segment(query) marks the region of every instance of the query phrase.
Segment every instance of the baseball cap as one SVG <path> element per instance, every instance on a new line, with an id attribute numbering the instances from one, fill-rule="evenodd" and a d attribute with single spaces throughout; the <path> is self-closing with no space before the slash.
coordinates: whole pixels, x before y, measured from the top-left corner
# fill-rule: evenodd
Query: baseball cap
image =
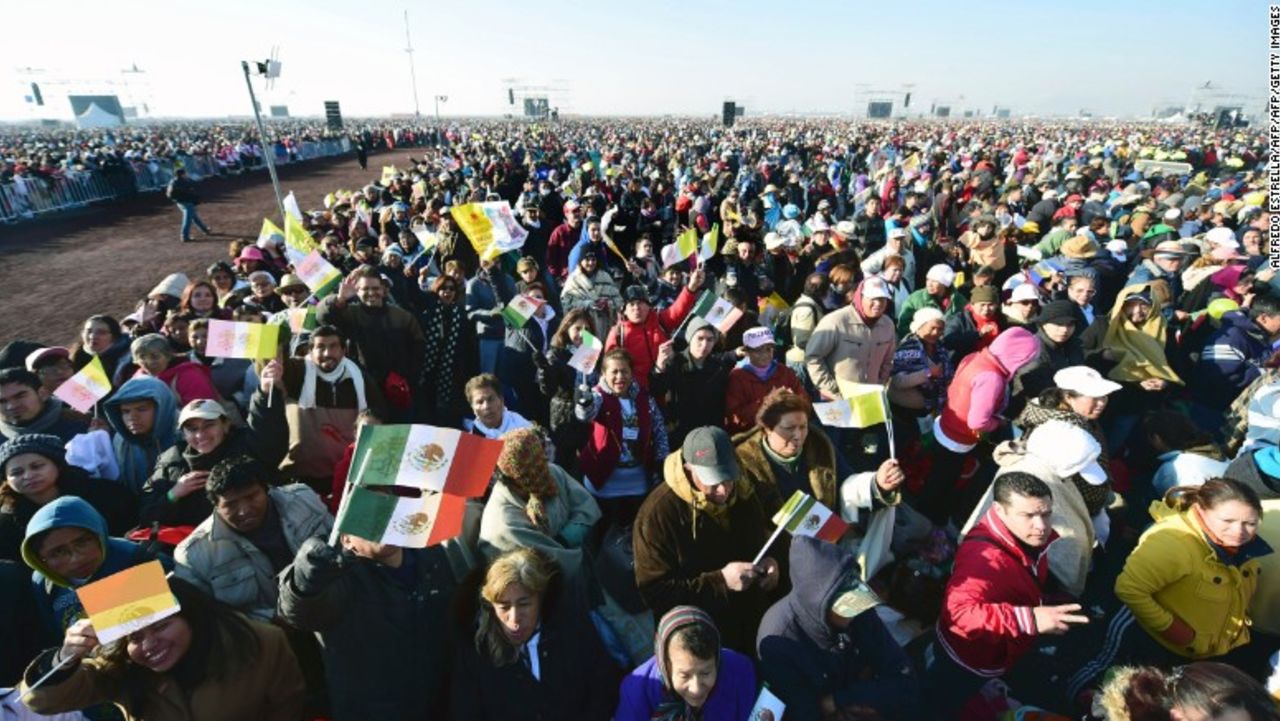
<path id="1" fill-rule="evenodd" d="M 686 436 L 681 449 L 683 462 L 696 469 L 697 479 L 704 485 L 717 485 L 737 479 L 740 474 L 734 450 L 727 432 L 719 427 L 703 426 L 693 430 Z"/>
<path id="2" fill-rule="evenodd" d="M 1208 243 L 1229 247 L 1238 248 L 1239 244 L 1234 233 L 1230 228 L 1224 227 L 1216 227 L 1205 233 L 1204 238 Z"/>
<path id="3" fill-rule="evenodd" d="M 877 278 L 867 278 L 863 283 L 861 295 L 862 299 L 868 301 L 878 299 L 893 299 L 884 283 Z"/>
<path id="4" fill-rule="evenodd" d="M 883 603 L 876 593 L 854 573 L 844 581 L 836 592 L 831 605 L 832 612 L 843 619 L 851 619 L 868 610 Z"/>
<path id="5" fill-rule="evenodd" d="M 1093 398 L 1099 398 L 1104 397 L 1120 389 L 1121 385 L 1105 378 L 1096 370 L 1087 366 L 1072 366 L 1057 371 L 1053 378 L 1055 385 L 1059 388 Z"/>
<path id="6" fill-rule="evenodd" d="M 1027 439 L 1026 448 L 1030 454 L 1049 463 L 1058 476 L 1065 478 L 1078 474 L 1091 485 L 1102 485 L 1108 477 L 1097 461 L 1102 447 L 1087 430 L 1065 421 L 1052 420 L 1044 423 L 1034 429 Z"/>
<path id="7" fill-rule="evenodd" d="M 759 326 L 746 330 L 743 335 L 743 343 L 745 347 L 752 349 L 757 349 L 767 345 L 776 344 L 775 338 L 770 328 Z"/>
<path id="8" fill-rule="evenodd" d="M 1016 287 L 1013 291 L 1010 298 L 1010 303 L 1016 303 L 1031 300 L 1039 302 L 1041 299 L 1040 294 L 1033 284 L 1025 282 Z"/>
<path id="9" fill-rule="evenodd" d="M 55 346 L 38 349 L 29 354 L 25 360 L 26 369 L 33 372 L 41 365 L 70 357 L 70 351 L 64 347 Z"/>
<path id="10" fill-rule="evenodd" d="M 907 234 L 906 229 L 894 227 L 888 231 L 888 238 L 904 238 Z"/>
<path id="11" fill-rule="evenodd" d="M 226 417 L 226 412 L 220 403 L 211 399 L 198 399 L 190 402 L 180 412 L 178 426 L 182 426 L 189 420 L 195 419 L 212 420 Z"/>

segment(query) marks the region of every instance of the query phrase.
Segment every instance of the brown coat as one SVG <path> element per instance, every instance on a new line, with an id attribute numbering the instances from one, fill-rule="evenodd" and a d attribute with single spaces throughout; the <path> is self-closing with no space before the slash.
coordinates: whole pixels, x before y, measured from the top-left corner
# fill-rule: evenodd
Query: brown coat
<path id="1" fill-rule="evenodd" d="M 102 659 L 92 658 L 83 662 L 65 678 L 47 683 L 29 694 L 28 706 L 38 713 L 49 714 L 74 710 L 110 702 L 119 707 L 127 721 L 297 721 L 303 716 L 304 683 L 297 661 L 281 629 L 264 623 L 250 622 L 260 644 L 256 662 L 223 681 L 206 681 L 187 694 L 168 675 L 149 675 L 136 705 L 129 703 L 123 679 L 104 670 Z M 52 662 L 47 653 L 36 659 L 28 670 L 22 687 L 24 691 Z"/>
<path id="2" fill-rule="evenodd" d="M 742 475 L 749 479 L 769 514 L 776 513 L 787 499 L 781 497 L 771 465 L 762 446 L 763 429 L 758 427 L 751 431 L 734 437 L 735 451 Z M 823 433 L 811 428 L 804 445 L 801 454 L 809 480 L 811 495 L 829 509 L 839 509 L 841 505 L 836 474 L 836 462 L 834 449 L 830 441 Z"/>

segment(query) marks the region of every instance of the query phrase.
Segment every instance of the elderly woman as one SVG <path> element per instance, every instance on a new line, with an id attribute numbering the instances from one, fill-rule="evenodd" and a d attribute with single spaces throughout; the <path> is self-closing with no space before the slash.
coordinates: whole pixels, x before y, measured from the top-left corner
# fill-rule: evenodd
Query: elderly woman
<path id="1" fill-rule="evenodd" d="M 245 299 L 245 304 L 256 308 L 267 314 L 273 314 L 284 310 L 288 307 L 276 291 L 276 281 L 273 275 L 266 271 L 256 271 L 249 274 L 248 279 L 251 291 L 249 297 Z"/>
<path id="2" fill-rule="evenodd" d="M 617 673 L 585 611 L 565 601 L 561 589 L 560 568 L 542 550 L 522 547 L 494 558 L 483 577 L 474 631 L 462 635 L 453 671 L 450 718 L 456 721 L 533 721 L 537 719 L 609 719 L 617 697 Z"/>
<path id="3" fill-rule="evenodd" d="M 809 421 L 813 407 L 806 398 L 785 388 L 777 388 L 764 398 L 757 414 L 755 429 L 734 438 L 735 452 L 743 477 L 750 482 L 767 513 L 774 514 L 797 491 L 803 491 L 828 508 L 838 511 L 854 528 L 843 541 L 856 550 L 867 541 L 883 551 L 888 549 L 894 526 L 894 508 L 901 500 L 897 489 L 906 477 L 895 459 L 886 460 L 874 471 L 854 473 L 836 453 L 830 440 L 818 429 L 810 429 Z M 888 559 L 886 553 L 873 553 L 863 571 L 866 579 L 872 577 Z"/>
<path id="4" fill-rule="evenodd" d="M 941 344 L 945 323 L 945 312 L 933 307 L 922 307 L 914 312 L 909 325 L 909 334 L 902 339 L 895 350 L 888 392 L 890 407 L 895 419 L 895 439 L 899 451 L 906 449 L 920 436 L 919 424 L 922 419 L 930 419 L 939 412 L 946 401 L 947 389 L 955 373 L 950 354 Z"/>
<path id="5" fill-rule="evenodd" d="M 583 543 L 601 515 L 597 503 L 581 484 L 557 465 L 548 461 L 547 448 L 549 442 L 540 426 L 509 431 L 502 436 L 504 445 L 497 461 L 494 486 L 486 503 L 480 525 L 479 548 L 489 560 L 521 547 L 538 548 L 556 561 L 565 576 L 566 583 L 577 591 L 585 590 Z"/>
<path id="6" fill-rule="evenodd" d="M 3 473 L 3 480 L 0 484 L 0 559 L 20 561 L 20 548 L 28 522 L 41 507 L 62 496 L 76 496 L 83 499 L 106 519 L 109 534 L 119 536 L 133 528 L 137 521 L 136 500 L 125 486 L 93 478 L 81 469 L 67 464 L 63 442 L 56 436 L 36 433 L 19 436 L 0 445 L 0 469 Z"/>
<path id="7" fill-rule="evenodd" d="M 748 718 L 756 698 L 756 676 L 751 659 L 721 645 L 719 630 L 707 613 L 694 606 L 677 606 L 665 614 L 659 622 L 651 658 L 631 672 L 622 682 L 619 703 L 613 717 L 617 721 L 682 721 L 696 719 L 703 721 L 738 721 Z"/>
<path id="8" fill-rule="evenodd" d="M 174 354 L 167 337 L 152 333 L 135 339 L 131 345 L 131 352 L 138 369 L 134 377 L 153 377 L 168 385 L 178 398 L 180 406 L 199 399 L 220 399 L 220 395 L 213 383 L 210 371 L 201 364 Z"/>
<path id="9" fill-rule="evenodd" d="M 616 320 L 617 315 L 623 304 L 620 292 L 612 277 L 599 266 L 599 260 L 595 253 L 584 253 L 573 271 L 566 280 L 561 295 L 561 300 L 564 310 L 584 309 L 590 313 L 594 327 L 592 331 L 597 337 L 604 338 Z"/>
<path id="10" fill-rule="evenodd" d="M 425 350 L 420 379 L 421 392 L 416 396 L 418 420 L 444 426 L 456 427 L 466 414 L 467 403 L 463 389 L 468 379 L 479 370 L 478 346 L 475 334 L 475 324 L 468 320 L 464 302 L 464 283 L 451 276 L 441 275 L 435 279 L 424 302 L 424 309 L 418 320 L 425 339 Z"/>

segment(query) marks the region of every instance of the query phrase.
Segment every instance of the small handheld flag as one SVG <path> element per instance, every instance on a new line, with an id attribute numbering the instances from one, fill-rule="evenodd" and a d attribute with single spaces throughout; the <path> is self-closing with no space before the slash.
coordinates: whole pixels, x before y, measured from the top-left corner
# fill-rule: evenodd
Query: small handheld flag
<path id="1" fill-rule="evenodd" d="M 339 510 L 335 526 L 336 532 L 353 535 L 370 541 L 414 548 L 422 548 L 459 536 L 462 531 L 466 500 L 462 497 L 404 487 L 376 487 L 354 486 L 349 489 Z"/>
<path id="2" fill-rule="evenodd" d="M 295 272 L 304 283 L 311 289 L 312 293 L 317 299 L 328 295 L 338 288 L 342 279 L 340 271 L 326 260 L 318 251 L 311 251 L 299 262 L 295 266 Z"/>
<path id="3" fill-rule="evenodd" d="M 528 320 L 532 318 L 542 304 L 542 301 L 523 295 L 517 295 L 502 311 L 503 318 L 512 328 L 522 328 Z"/>
<path id="4" fill-rule="evenodd" d="M 356 486 L 405 486 L 463 497 L 477 497 L 483 495 L 487 489 L 503 445 L 502 441 L 492 440 L 454 429 L 422 425 L 401 425 L 362 426 L 358 437 L 347 482 Z"/>
<path id="5" fill-rule="evenodd" d="M 210 319 L 206 353 L 210 357 L 242 358 L 259 359 L 274 358 L 277 354 L 280 325 L 270 324 L 224 321 Z"/>
<path id="6" fill-rule="evenodd" d="M 100 644 L 108 644 L 180 611 L 180 606 L 170 591 L 163 568 L 159 561 L 151 561 L 119 572 L 79 588 L 76 593 L 87 614 Z"/>
<path id="7" fill-rule="evenodd" d="M 111 392 L 111 384 L 102 365 L 100 357 L 94 356 L 88 364 L 56 389 L 53 394 L 81 413 L 88 413 L 103 398 Z"/>
<path id="8" fill-rule="evenodd" d="M 602 341 L 586 330 L 582 330 L 582 343 L 574 352 L 567 364 L 587 376 L 594 371 L 596 364 L 603 349 Z"/>

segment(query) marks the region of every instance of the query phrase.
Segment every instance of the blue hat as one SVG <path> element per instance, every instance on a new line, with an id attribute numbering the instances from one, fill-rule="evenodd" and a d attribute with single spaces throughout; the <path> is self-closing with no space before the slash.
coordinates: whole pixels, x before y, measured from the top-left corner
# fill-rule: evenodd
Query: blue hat
<path id="1" fill-rule="evenodd" d="M 783 207 L 782 212 L 785 219 L 796 219 L 799 215 L 799 208 L 793 204 L 788 204 Z"/>
<path id="2" fill-rule="evenodd" d="M 1269 446 L 1259 450 L 1254 453 L 1254 460 L 1260 472 L 1267 476 L 1274 478 L 1280 478 L 1280 448 L 1273 446 Z"/>

